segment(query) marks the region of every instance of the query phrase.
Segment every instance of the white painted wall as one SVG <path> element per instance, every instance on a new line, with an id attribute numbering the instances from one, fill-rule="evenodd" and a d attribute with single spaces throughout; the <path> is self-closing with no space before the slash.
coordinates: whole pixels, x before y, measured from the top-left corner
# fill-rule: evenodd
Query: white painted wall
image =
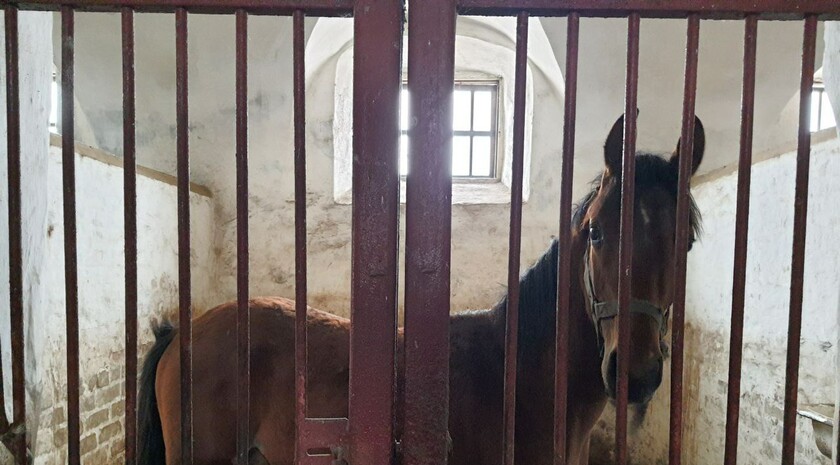
<path id="1" fill-rule="evenodd" d="M 835 119 L 840 118 L 840 22 L 828 22 L 825 26 L 825 42 L 823 75 L 825 87 L 832 105 L 835 115 Z M 834 425 L 840 425 L 840 348 L 835 362 L 835 385 L 836 389 L 835 404 Z M 840 426 L 835 426 L 832 444 L 834 457 L 840 457 Z M 840 347 L 840 332 L 838 332 L 835 344 Z M 838 325 L 840 325 L 840 310 L 837 310 Z M 840 137 L 840 127 L 838 127 L 838 134 Z M 840 301 L 837 306 L 840 309 Z"/>
<path id="2" fill-rule="evenodd" d="M 121 441 L 122 432 L 115 436 L 102 432 L 114 423 L 123 424 L 120 402 L 124 388 L 125 306 L 124 277 L 123 172 L 121 168 L 90 158 L 77 155 L 77 225 L 82 405 L 82 439 L 94 434 L 98 441 L 96 450 L 83 450 L 94 463 L 114 463 L 119 452 L 110 452 L 113 444 Z M 61 151 L 53 146 L 50 152 L 46 253 L 49 258 L 44 277 L 49 291 L 38 326 L 47 328 L 41 360 L 44 376 L 40 386 L 42 398 L 41 416 L 42 426 L 37 435 L 35 452 L 39 464 L 63 463 L 67 456 L 60 418 L 66 418 L 65 303 L 64 297 L 63 222 L 61 190 Z M 145 349 L 152 340 L 150 322 L 161 317 L 173 316 L 178 304 L 177 229 L 176 189 L 173 185 L 138 175 L 137 190 L 139 344 Z M 193 193 L 191 197 L 191 262 L 194 302 L 197 311 L 208 307 L 214 257 L 212 246 L 213 229 L 212 199 Z M 104 419 L 92 416 L 103 408 L 109 413 Z M 142 348 L 139 354 L 141 361 L 145 353 Z"/>
<path id="3" fill-rule="evenodd" d="M 20 225 L 23 242 L 23 291 L 27 412 L 38 411 L 43 401 L 41 387 L 44 380 L 44 366 L 42 359 L 45 352 L 44 344 L 50 329 L 42 324 L 49 283 L 45 275 L 50 258 L 47 252 L 46 235 L 48 192 L 46 178 L 49 140 L 48 123 L 50 100 L 50 82 L 52 70 L 52 45 L 50 41 L 52 16 L 47 13 L 19 12 L 19 69 L 21 125 L 21 182 L 22 220 Z M 6 112 L 0 110 L 0 131 L 2 162 L 0 166 L 0 238 L 0 301 L 0 330 L 4 377 L 5 406 L 8 417 L 11 421 L 12 391 L 9 307 L 8 203 L 6 139 L 7 135 Z M 27 415 L 27 428 L 31 431 L 38 430 L 39 415 Z M 0 81 L 5 89 L 5 46 L 2 52 Z M 0 92 L 0 107 L 6 108 L 6 92 Z M 4 25 L 0 25 L 0 31 L 5 32 Z M 0 451 L 1 460 L 5 451 Z"/>

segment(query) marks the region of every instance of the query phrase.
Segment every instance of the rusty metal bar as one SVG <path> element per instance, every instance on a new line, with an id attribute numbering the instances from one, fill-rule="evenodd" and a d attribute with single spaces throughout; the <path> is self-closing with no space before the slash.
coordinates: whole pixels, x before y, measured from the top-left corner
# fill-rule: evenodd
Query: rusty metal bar
<path id="1" fill-rule="evenodd" d="M 401 53 L 403 14 L 401 3 L 393 0 L 358 0 L 354 10 L 354 87 L 353 91 L 352 248 L 349 414 L 350 423 L 350 456 L 353 464 L 389 464 L 393 456 L 393 427 L 397 316 L 397 287 L 399 228 L 399 105 L 401 82 Z"/>
<path id="2" fill-rule="evenodd" d="M 700 20 L 698 15 L 693 14 L 688 17 L 686 51 L 685 76 L 681 138 L 680 137 L 678 192 L 677 196 L 675 250 L 676 257 L 674 275 L 675 294 L 673 304 L 671 382 L 670 415 L 669 465 L 680 465 L 682 460 L 683 388 L 683 375 L 686 267 L 688 247 L 690 200 L 690 179 L 692 175 L 692 166 L 694 142 L 695 115 Z"/>
<path id="3" fill-rule="evenodd" d="M 835 0 L 814 0 L 794 2 L 787 0 L 731 0 L 724 2 L 709 0 L 626 0 L 619 2 L 612 0 L 571 0 L 560 2 L 553 0 L 457 0 L 459 14 L 480 15 L 509 16 L 524 11 L 534 16 L 565 16 L 574 11 L 582 16 L 599 17 L 625 17 L 636 12 L 645 18 L 685 18 L 691 14 L 696 14 L 705 19 L 739 19 L 751 14 L 760 15 L 760 19 L 801 19 L 809 15 L 818 15 L 821 20 L 840 20 L 840 4 Z"/>
<path id="4" fill-rule="evenodd" d="M 513 465 L 515 452 L 516 381 L 517 365 L 519 296 L 519 275 L 521 243 L 522 194 L 525 120 L 525 92 L 528 54 L 528 13 L 519 13 L 517 17 L 517 25 L 514 94 L 514 113 L 512 174 L 508 266 L 508 292 L 506 314 L 503 426 L 504 430 L 503 445 L 505 465 Z"/>
<path id="5" fill-rule="evenodd" d="M 571 13 L 567 19 L 564 116 L 561 190 L 560 197 L 560 222 L 558 238 L 558 268 L 556 330 L 555 389 L 554 420 L 554 465 L 566 465 L 568 460 L 567 449 L 567 428 L 569 345 L 570 338 L 569 327 L 570 298 L 572 281 L 571 268 L 571 246 L 572 226 L 571 222 L 573 197 L 573 182 L 578 61 L 579 19 L 578 13 Z"/>
<path id="6" fill-rule="evenodd" d="M 734 255 L 729 365 L 726 431 L 724 458 L 724 465 L 736 465 L 737 457 L 741 380 L 747 255 L 748 245 L 749 207 L 753 135 L 753 118 L 755 98 L 755 87 L 757 32 L 758 19 L 754 16 L 748 16 L 745 22 L 744 45 L 744 62 L 742 87 L 740 152 L 738 170 L 738 186 L 736 206 L 736 221 Z"/>
<path id="7" fill-rule="evenodd" d="M 456 13 L 454 0 L 428 0 L 414 5 L 409 10 L 409 29 L 408 84 L 410 104 L 410 121 L 416 122 L 409 132 L 409 170 L 407 178 L 406 207 L 405 297 L 405 428 L 402 444 L 404 465 L 446 464 L 449 405 L 449 337 L 451 234 L 451 174 L 455 31 Z"/>
<path id="8" fill-rule="evenodd" d="M 7 138 L 8 218 L 9 264 L 11 343 L 12 355 L 13 417 L 11 428 L 25 424 L 25 416 L 24 324 L 23 305 L 21 180 L 20 111 L 18 9 L 12 6 L 5 10 L 6 94 Z M 13 447 L 12 453 L 15 458 L 16 465 L 24 465 L 26 461 L 26 437 L 24 433 Z"/>
<path id="9" fill-rule="evenodd" d="M 800 108 L 794 210 L 793 239 L 791 270 L 790 305 L 786 369 L 785 395 L 782 452 L 782 465 L 794 465 L 796 430 L 796 414 L 798 391 L 798 378 L 804 277 L 809 173 L 811 144 L 810 127 L 810 102 L 813 84 L 817 30 L 817 16 L 808 16 L 804 23 L 804 29 L 800 94 Z"/>
<path id="10" fill-rule="evenodd" d="M 192 388 L 192 328 L 190 246 L 189 136 L 188 97 L 188 24 L 187 11 L 180 7 L 176 12 L 176 129 L 177 175 L 178 236 L 179 288 L 179 317 L 181 416 L 181 464 L 190 465 L 193 459 Z"/>
<path id="11" fill-rule="evenodd" d="M 292 15 L 297 10 L 313 16 L 348 16 L 352 14 L 355 0 L 75 0 L 73 4 L 75 9 L 82 11 L 119 12 L 123 8 L 131 8 L 138 12 L 173 12 L 180 8 L 188 8 L 191 13 L 214 14 L 232 14 L 241 9 L 247 10 L 249 14 L 272 15 Z M 55 0 L 5 0 L 5 4 L 14 5 L 26 10 L 57 10 L 62 3 Z"/>
<path id="12" fill-rule="evenodd" d="M 245 10 L 237 10 L 235 15 L 236 55 L 236 149 L 237 273 L 237 366 L 238 370 L 237 395 L 236 458 L 239 465 L 247 465 L 250 439 L 249 429 L 250 397 L 250 333 L 249 288 L 248 191 L 248 130 L 247 49 L 248 33 L 247 25 L 248 17 Z"/>
<path id="13" fill-rule="evenodd" d="M 124 222 L 125 238 L 124 252 L 125 268 L 125 336 L 126 340 L 125 361 L 125 465 L 134 465 L 136 461 L 137 443 L 136 439 L 137 431 L 137 337 L 138 313 L 137 250 L 137 207 L 136 174 L 135 87 L 134 12 L 129 8 L 124 8 L 121 13 L 122 25 L 123 131 Z"/>
<path id="14" fill-rule="evenodd" d="M 307 348 L 307 253 L 306 202 L 306 155 L 305 132 L 305 44 L 304 12 L 296 11 L 293 16 L 294 135 L 295 217 L 295 307 L 296 311 L 295 330 L 295 387 L 296 429 L 295 450 L 296 464 L 305 459 L 307 450 L 302 441 L 306 417 Z"/>
<path id="15" fill-rule="evenodd" d="M 618 323 L 617 387 L 616 402 L 616 464 L 627 465 L 627 409 L 628 405 L 630 334 L 630 318 L 629 305 L 631 294 L 632 276 L 634 199 L 635 185 L 635 164 L 639 42 L 640 15 L 634 12 L 628 16 L 628 41 L 627 52 L 623 158 L 621 186 L 621 217 L 619 259 L 618 297 L 619 302 Z"/>
<path id="16" fill-rule="evenodd" d="M 74 13 L 72 7 L 62 5 L 61 10 L 62 59 L 61 64 L 62 98 L 62 151 L 65 281 L 66 326 L 67 348 L 66 358 L 67 362 L 68 442 L 68 464 L 73 465 L 80 464 L 79 355 L 78 307 L 78 286 L 75 179 L 74 116 L 73 110 L 74 94 Z"/>

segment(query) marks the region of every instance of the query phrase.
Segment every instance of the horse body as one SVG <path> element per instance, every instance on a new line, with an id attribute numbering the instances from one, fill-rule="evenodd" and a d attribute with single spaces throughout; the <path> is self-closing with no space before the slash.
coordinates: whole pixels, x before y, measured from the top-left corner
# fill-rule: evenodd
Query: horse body
<path id="1" fill-rule="evenodd" d="M 449 464 L 502 464 L 502 425 L 505 317 L 505 300 L 492 309 L 453 314 L 450 325 L 450 433 L 453 443 Z M 283 298 L 261 298 L 250 300 L 251 329 L 251 402 L 250 421 L 253 447 L 271 464 L 293 464 L 295 420 L 294 389 L 294 302 Z M 193 397 L 194 461 L 199 464 L 228 463 L 235 453 L 236 380 L 236 302 L 231 302 L 210 310 L 193 321 Z M 539 317 L 539 335 L 532 332 L 536 319 L 524 318 L 521 331 L 541 339 L 522 337 L 517 413 L 517 462 L 538 465 L 552 463 L 553 425 L 553 347 L 554 290 L 538 298 L 542 306 L 521 309 Z M 308 384 L 308 417 L 347 417 L 348 410 L 349 342 L 350 321 L 312 308 L 308 318 L 309 361 Z M 584 313 L 582 318 L 574 318 L 573 338 L 589 339 L 585 345 L 573 342 L 570 356 L 569 433 L 569 454 L 586 463 L 589 432 L 600 415 L 607 399 L 602 389 L 590 389 L 601 384 L 595 350 L 580 351 L 573 348 L 594 346 L 594 332 Z M 173 330 L 156 370 L 154 386 L 165 445 L 166 464 L 180 463 L 180 369 L 177 330 Z M 544 283 L 556 282 L 556 243 L 546 255 L 523 279 L 523 303 L 533 304 L 531 292 L 542 291 Z M 398 334 L 398 360 L 402 360 L 402 330 Z M 583 299 L 578 285 L 575 300 Z"/>
<path id="2" fill-rule="evenodd" d="M 568 465 L 588 464 L 590 435 L 609 398 L 615 398 L 618 333 L 613 311 L 617 292 L 621 155 L 623 120 L 617 120 L 605 144 L 605 171 L 574 214 L 570 262 L 572 273 L 569 308 L 569 333 L 566 455 Z M 667 310 L 673 300 L 673 287 L 677 154 L 667 160 L 647 154 L 637 157 L 629 367 L 629 402 L 645 405 L 661 383 Z M 451 441 L 450 465 L 501 465 L 503 457 L 503 414 L 505 329 L 507 296 L 491 309 L 453 314 L 450 321 L 449 426 Z M 553 463 L 554 437 L 554 381 L 558 246 L 557 241 L 520 279 L 515 448 L 515 462 L 524 465 L 549 465 Z M 251 335 L 250 431 L 252 464 L 291 465 L 294 461 L 295 405 L 294 302 L 283 298 L 261 298 L 250 301 Z M 211 310 L 193 321 L 193 461 L 198 464 L 229 464 L 235 455 L 235 432 L 237 375 L 236 303 L 227 303 Z M 158 337 L 144 364 L 139 400 L 139 465 L 180 463 L 180 366 L 177 330 L 167 327 L 155 331 Z M 348 413 L 349 349 L 350 320 L 310 308 L 307 321 L 308 337 L 307 417 L 346 417 Z M 403 331 L 397 333 L 397 391 L 395 397 L 395 436 L 402 433 Z M 696 121 L 692 174 L 701 160 L 704 142 L 700 121 Z M 689 216 L 692 238 L 699 227 L 697 211 L 692 209 Z"/>

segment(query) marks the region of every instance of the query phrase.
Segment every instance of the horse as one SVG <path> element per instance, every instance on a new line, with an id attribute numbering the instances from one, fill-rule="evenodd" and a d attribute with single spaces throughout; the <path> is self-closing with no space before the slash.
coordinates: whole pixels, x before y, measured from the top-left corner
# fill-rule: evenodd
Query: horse
<path id="1" fill-rule="evenodd" d="M 604 145 L 604 170 L 592 184 L 592 189 L 575 208 L 572 220 L 570 265 L 573 273 L 568 311 L 569 331 L 566 454 L 570 465 L 587 465 L 592 429 L 616 391 L 618 270 L 622 155 L 624 116 L 614 123 Z M 679 144 L 670 158 L 653 153 L 637 153 L 635 175 L 628 401 L 635 406 L 645 406 L 661 383 L 668 322 L 667 313 L 673 301 Z M 505 330 L 507 295 L 491 309 L 453 313 L 450 322 L 449 464 L 502 464 Z M 520 277 L 518 357 L 515 444 L 515 463 L 534 465 L 552 464 L 558 243 L 555 239 L 539 260 Z M 250 463 L 293 464 L 295 455 L 295 371 L 294 348 L 295 302 L 283 298 L 269 297 L 251 299 Z M 236 328 L 237 305 L 233 301 L 210 310 L 193 320 L 193 420 L 194 460 L 196 464 L 229 463 L 235 458 Z M 181 451 L 179 342 L 176 329 L 166 322 L 155 327 L 156 341 L 148 353 L 142 369 L 138 402 L 139 464 L 179 464 Z M 315 309 L 308 310 L 308 417 L 346 417 L 348 412 L 349 320 Z M 696 119 L 691 164 L 692 176 L 702 160 L 705 143 L 703 125 Z M 700 231 L 700 215 L 690 196 L 689 245 Z M 403 329 L 397 331 L 398 360 L 403 360 Z M 398 366 L 396 402 L 401 402 L 403 379 Z M 396 435 L 401 431 L 401 416 L 396 412 Z"/>

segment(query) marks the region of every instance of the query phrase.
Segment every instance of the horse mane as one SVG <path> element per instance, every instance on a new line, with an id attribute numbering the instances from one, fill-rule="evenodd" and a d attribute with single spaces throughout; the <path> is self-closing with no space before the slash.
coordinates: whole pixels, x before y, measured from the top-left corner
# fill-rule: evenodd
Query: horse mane
<path id="1" fill-rule="evenodd" d="M 546 340 L 554 340 L 557 291 L 557 277 L 559 248 L 557 239 L 553 239 L 549 247 L 544 253 L 520 278 L 518 351 L 520 363 L 538 363 L 539 354 L 546 346 Z M 637 193 L 650 189 L 660 188 L 676 197 L 678 189 L 678 174 L 672 165 L 660 156 L 646 153 L 637 155 L 635 178 Z M 572 225 L 573 230 L 578 230 L 582 227 L 585 214 L 593 201 L 597 197 L 603 174 L 600 174 L 592 181 L 590 190 L 573 208 Z M 690 205 L 689 220 L 691 238 L 698 237 L 702 229 L 700 212 L 691 194 L 689 194 Z M 494 308 L 500 316 L 506 313 L 508 297 L 507 293 Z"/>

